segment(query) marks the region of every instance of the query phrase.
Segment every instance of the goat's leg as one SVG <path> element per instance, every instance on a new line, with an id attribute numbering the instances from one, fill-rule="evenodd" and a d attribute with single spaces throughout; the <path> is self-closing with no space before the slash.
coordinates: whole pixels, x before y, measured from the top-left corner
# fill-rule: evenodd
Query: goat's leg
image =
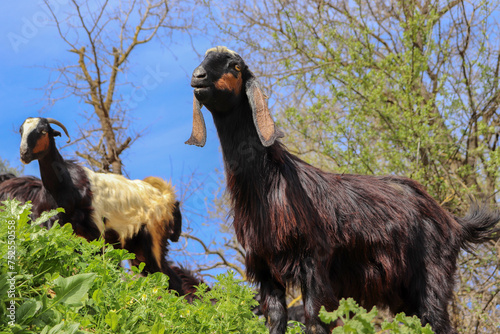
<path id="1" fill-rule="evenodd" d="M 443 277 L 436 277 L 431 281 L 437 283 L 431 284 L 428 282 L 423 293 L 421 295 L 420 302 L 420 306 L 417 312 L 417 315 L 421 320 L 424 325 L 430 323 L 433 329 L 436 334 L 456 334 L 457 332 L 452 326 L 447 307 L 447 302 L 451 299 L 452 289 L 452 285 L 448 282 L 453 282 L 452 279 L 446 279 L 445 275 L 437 275 Z"/>
<path id="2" fill-rule="evenodd" d="M 267 325 L 271 334 L 283 334 L 286 332 L 287 324 L 286 291 L 285 286 L 272 277 L 270 270 L 265 260 L 254 254 L 247 252 L 246 257 L 246 262 L 247 268 L 254 268 L 255 281 L 260 282 L 260 291 L 261 299 L 260 303 L 261 310 L 265 317 Z"/>
<path id="3" fill-rule="evenodd" d="M 178 292 L 179 296 L 187 295 L 183 287 L 183 283 L 182 278 L 165 262 L 162 267 L 163 267 L 161 271 L 169 277 L 169 290 L 173 290 Z"/>
<path id="4" fill-rule="evenodd" d="M 425 270 L 420 270 L 418 274 L 414 276 L 404 296 L 404 309 L 390 310 L 394 313 L 403 311 L 408 315 L 415 315 L 421 319 L 423 325 L 429 323 L 436 334 L 456 334 L 457 332 L 452 326 L 447 308 L 448 302 L 452 297 L 453 285 L 453 278 L 449 276 L 441 269 L 446 267 L 446 264 L 431 264 L 426 266 Z M 450 268 L 448 272 L 454 272 L 454 268 Z"/>
<path id="5" fill-rule="evenodd" d="M 260 291 L 262 300 L 261 305 L 262 311 L 266 319 L 270 334 L 283 334 L 286 332 L 287 324 L 286 292 L 285 287 L 270 277 L 267 279 L 261 281 L 261 287 Z"/>
<path id="6" fill-rule="evenodd" d="M 287 324 L 286 291 L 285 286 L 273 278 L 269 267 L 267 264 L 266 260 L 252 252 L 247 252 L 246 255 L 245 262 L 249 276 L 253 277 L 253 281 L 260 283 L 260 308 L 266 320 L 267 325 L 271 334 L 283 334 L 286 332 Z"/>
<path id="7" fill-rule="evenodd" d="M 328 311 L 332 311 L 338 307 L 338 301 L 335 297 L 332 289 L 328 281 L 323 273 L 325 272 L 324 268 L 318 268 L 315 260 L 311 258 L 307 258 L 301 262 L 301 287 L 305 313 L 306 334 L 325 334 L 330 333 L 331 328 L 335 327 L 335 323 L 329 326 L 321 321 L 318 316 L 321 305 L 325 306 Z"/>

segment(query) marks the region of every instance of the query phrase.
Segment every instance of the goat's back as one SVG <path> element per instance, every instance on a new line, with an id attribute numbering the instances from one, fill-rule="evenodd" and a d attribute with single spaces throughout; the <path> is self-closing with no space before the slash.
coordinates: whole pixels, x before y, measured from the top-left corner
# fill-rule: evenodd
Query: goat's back
<path id="1" fill-rule="evenodd" d="M 0 184 L 0 200 L 17 199 L 22 202 L 33 201 L 37 199 L 40 195 L 40 191 L 42 191 L 43 187 L 42 181 L 40 179 L 33 176 L 24 176 L 20 177 L 10 177 L 4 178 Z"/>
<path id="2" fill-rule="evenodd" d="M 120 175 L 114 174 L 96 173 L 88 169 L 85 169 L 92 187 L 94 211 L 93 218 L 98 225 L 101 231 L 105 228 L 109 228 L 118 232 L 122 240 L 131 237 L 137 233 L 142 225 L 162 225 L 173 220 L 173 213 L 176 201 L 173 187 L 163 189 L 163 191 L 151 185 L 150 183 L 139 180 L 130 180 Z"/>
<path id="3" fill-rule="evenodd" d="M 23 203 L 30 201 L 32 204 L 32 219 L 38 218 L 42 212 L 55 209 L 58 207 L 57 203 L 44 187 L 42 182 L 39 178 L 32 176 L 22 176 L 18 177 L 10 177 L 3 180 L 0 184 L 0 201 L 11 199 L 15 199 Z M 52 218 L 43 225 L 50 227 L 58 217 L 58 216 Z"/>

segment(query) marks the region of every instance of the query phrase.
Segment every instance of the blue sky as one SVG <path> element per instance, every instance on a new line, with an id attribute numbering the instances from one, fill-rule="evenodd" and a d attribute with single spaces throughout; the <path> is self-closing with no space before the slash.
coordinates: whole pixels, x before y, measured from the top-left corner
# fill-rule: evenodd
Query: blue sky
<path id="1" fill-rule="evenodd" d="M 199 237 L 209 240 L 217 237 L 215 229 L 204 225 L 205 221 L 196 217 L 205 213 L 214 193 L 220 186 L 218 181 L 221 176 L 215 169 L 222 170 L 222 160 L 217 137 L 211 118 L 205 109 L 208 135 L 207 145 L 203 148 L 183 144 L 190 137 L 192 122 L 192 89 L 189 84 L 192 71 L 201 61 L 185 35 L 176 34 L 169 49 L 155 41 L 138 47 L 131 53 L 128 79 L 138 84 L 154 69 L 161 73 L 156 87 L 147 89 L 145 96 L 136 97 L 130 114 L 133 119 L 133 128 L 138 131 L 147 129 L 144 135 L 122 156 L 126 174 L 133 179 L 140 179 L 152 175 L 170 179 L 178 189 L 194 175 L 190 188 L 184 189 L 189 192 L 203 183 L 202 187 L 183 203 L 184 216 L 191 221 L 191 226 Z M 77 125 L 85 122 L 81 112 L 90 106 L 74 98 L 70 98 L 59 102 L 47 109 L 43 89 L 52 74 L 45 67 L 58 63 L 76 63 L 76 55 L 68 51 L 67 45 L 62 42 L 55 28 L 43 23 L 44 11 L 42 5 L 27 6 L 25 2 L 3 2 L 0 14 L 0 87 L 1 133 L 0 159 L 7 160 L 13 167 L 22 167 L 19 158 L 19 127 L 27 117 L 50 117 L 59 120 L 67 127 L 70 134 L 77 134 Z M 39 176 L 38 165 L 36 161 L 24 167 L 24 174 Z M 202 52 L 211 46 L 208 41 L 198 37 L 195 41 L 197 51 Z M 70 146 L 60 150 L 64 157 L 71 157 L 77 146 Z M 189 258 L 175 258 L 175 251 L 173 261 L 192 262 Z M 57 140 L 60 148 L 65 142 L 64 137 Z"/>

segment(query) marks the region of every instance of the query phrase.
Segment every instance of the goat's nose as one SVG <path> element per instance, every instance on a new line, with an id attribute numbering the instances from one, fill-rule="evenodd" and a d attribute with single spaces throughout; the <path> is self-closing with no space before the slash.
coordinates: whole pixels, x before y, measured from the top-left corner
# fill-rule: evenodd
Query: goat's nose
<path id="1" fill-rule="evenodd" d="M 194 71 L 192 77 L 198 79 L 205 79 L 207 77 L 207 73 L 204 68 L 200 66 L 201 67 L 197 67 Z"/>

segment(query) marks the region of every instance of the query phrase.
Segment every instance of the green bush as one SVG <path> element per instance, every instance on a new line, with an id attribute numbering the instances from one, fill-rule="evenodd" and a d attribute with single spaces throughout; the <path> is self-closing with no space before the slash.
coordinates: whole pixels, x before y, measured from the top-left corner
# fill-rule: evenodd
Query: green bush
<path id="1" fill-rule="evenodd" d="M 386 333 L 409 334 L 432 334 L 433 332 L 429 324 L 422 328 L 420 319 L 415 316 L 409 318 L 403 313 L 397 314 L 391 322 L 385 321 L 380 325 L 381 330 L 376 328 L 374 320 L 378 315 L 378 311 L 375 306 L 369 313 L 359 305 L 351 298 L 346 299 L 341 299 L 339 309 L 332 312 L 327 312 L 323 306 L 320 311 L 320 319 L 326 323 L 330 323 L 338 319 L 342 320 L 344 325 L 333 330 L 332 334 L 363 333 Z"/>
<path id="2" fill-rule="evenodd" d="M 29 223 L 30 205 L 4 201 L 4 207 L 0 209 L 0 254 L 2 258 L 0 277 L 0 332 L 25 333 L 218 333 L 267 333 L 264 321 L 253 314 L 252 309 L 257 303 L 254 299 L 254 292 L 240 280 L 236 280 L 231 272 L 218 276 L 218 280 L 210 291 L 205 291 L 205 285 L 196 293 L 203 298 L 190 304 L 183 298 L 167 291 L 168 277 L 160 273 L 143 277 L 138 276 L 140 269 L 134 267 L 130 274 L 118 265 L 121 261 L 133 258 L 133 254 L 104 245 L 102 241 L 89 242 L 74 235 L 70 224 L 60 227 L 57 223 L 50 231 L 38 225 L 57 211 L 46 214 L 35 222 Z M 8 317 L 15 307 L 15 321 Z"/>
<path id="3" fill-rule="evenodd" d="M 168 291 L 168 276 L 158 273 L 144 277 L 138 275 L 142 268 L 133 267 L 129 273 L 119 266 L 120 262 L 134 257 L 134 255 L 104 244 L 102 240 L 90 242 L 74 235 L 70 224 L 60 227 L 57 223 L 50 230 L 40 227 L 41 223 L 62 209 L 46 213 L 34 222 L 30 222 L 30 204 L 21 204 L 15 201 L 7 201 L 0 209 L 0 255 L 3 260 L 0 265 L 0 333 L 132 333 L 151 333 L 155 334 L 172 333 L 186 334 L 193 333 L 268 333 L 263 319 L 255 316 L 252 310 L 257 304 L 254 298 L 255 292 L 240 280 L 235 279 L 232 272 L 218 276 L 216 282 L 210 291 L 206 291 L 206 286 L 202 285 L 197 293 L 200 298 L 190 304 L 182 297 Z M 333 333 L 376 333 L 372 319 L 377 315 L 376 309 L 367 312 L 350 299 L 341 303 L 339 310 L 329 313 L 321 309 L 320 318 L 327 323 L 340 317 L 346 325 L 335 329 Z M 392 323 L 384 322 L 382 329 L 395 333 L 432 333 L 429 327 L 421 328 L 419 319 L 398 315 Z M 287 334 L 301 334 L 303 325 L 292 321 Z"/>

